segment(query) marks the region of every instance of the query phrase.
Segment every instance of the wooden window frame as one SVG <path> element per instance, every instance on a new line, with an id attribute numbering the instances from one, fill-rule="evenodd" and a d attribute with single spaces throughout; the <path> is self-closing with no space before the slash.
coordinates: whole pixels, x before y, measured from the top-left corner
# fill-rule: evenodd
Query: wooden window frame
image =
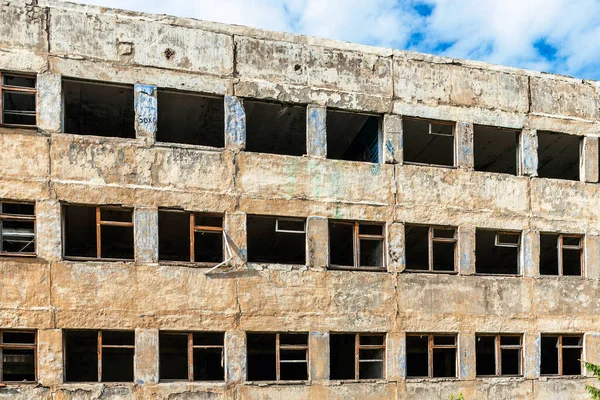
<path id="1" fill-rule="evenodd" d="M 570 234 L 559 234 L 557 243 L 558 259 L 558 276 L 570 276 L 568 275 L 564 275 L 563 261 L 564 257 L 564 250 L 574 250 L 579 251 L 580 267 L 580 276 L 584 276 L 584 235 Z M 564 238 L 575 238 L 579 239 L 579 245 L 564 245 Z"/>
<path id="2" fill-rule="evenodd" d="M 104 345 L 102 336 L 103 332 L 101 329 L 98 333 L 97 343 L 98 355 L 98 383 L 102 382 L 102 361 L 103 349 L 108 349 L 112 348 L 117 349 L 133 349 L 133 353 L 134 363 L 135 364 L 136 351 L 135 348 L 135 332 L 134 335 L 134 345 Z M 133 332 L 131 331 L 125 331 L 128 332 Z"/>
<path id="3" fill-rule="evenodd" d="M 385 379 L 386 375 L 386 333 L 355 333 L 355 376 L 354 380 L 372 380 L 370 379 L 360 379 L 360 367 L 361 363 L 382 363 L 382 377 L 373 379 Z M 382 350 L 382 360 L 375 359 L 371 359 L 364 360 L 360 359 L 360 350 Z M 384 338 L 382 339 L 383 345 L 365 345 L 360 343 L 360 338 L 364 336 L 375 336 Z"/>
<path id="4" fill-rule="evenodd" d="M 478 337 L 494 337 L 495 366 L 495 375 L 476 375 L 479 377 L 523 377 L 524 352 L 523 354 L 523 334 L 476 334 L 476 341 Z M 502 349 L 510 350 L 519 350 L 519 374 L 502 374 Z M 520 343 L 517 345 L 502 345 L 501 340 L 504 337 L 518 337 Z"/>
<path id="5" fill-rule="evenodd" d="M 557 337 L 558 341 L 558 346 L 557 350 L 558 354 L 558 374 L 544 374 L 540 376 L 570 376 L 568 377 L 577 376 L 583 376 L 583 366 L 581 367 L 582 369 L 579 375 L 564 375 L 563 360 L 563 349 L 568 348 L 575 349 L 579 349 L 582 355 L 584 346 L 583 343 L 584 339 L 584 335 L 580 334 L 542 334 L 541 337 Z M 581 345 L 563 345 L 563 337 L 575 337 L 580 339 Z"/>
<path id="6" fill-rule="evenodd" d="M 2 340 L 0 340 L 0 386 L 4 386 L 6 384 L 36 384 L 38 380 L 38 354 L 37 349 L 38 337 L 37 330 L 19 330 L 5 329 L 0 331 L 0 335 Z M 2 381 L 4 364 L 3 353 L 3 349 L 11 350 L 15 349 L 22 350 L 33 350 L 34 358 L 34 375 L 35 379 L 32 381 Z M 4 332 L 34 334 L 34 344 L 3 344 L 3 338 Z"/>
<path id="7" fill-rule="evenodd" d="M 428 270 L 406 268 L 407 272 L 436 273 L 443 274 L 454 274 L 458 272 L 457 270 L 458 232 L 457 227 L 447 226 L 426 226 L 428 229 Z M 454 253 L 453 260 L 454 270 L 433 270 L 434 250 L 434 242 L 445 243 L 454 243 Z M 438 237 L 435 236 L 435 230 L 453 230 L 454 234 L 452 238 Z M 420 226 L 417 224 L 405 224 L 412 226 Z"/>
<path id="8" fill-rule="evenodd" d="M 353 266 L 332 265 L 330 260 L 329 263 L 329 269 L 344 270 L 382 271 L 387 271 L 386 260 L 387 247 L 385 237 L 386 239 L 386 229 L 385 224 L 381 223 L 371 222 L 345 221 L 336 221 L 330 220 L 329 223 L 348 225 L 353 226 Z M 382 245 L 381 256 L 382 264 L 380 267 L 366 266 L 360 266 L 360 241 L 362 240 L 381 241 Z M 360 234 L 360 226 L 368 226 L 368 225 L 381 227 L 382 231 L 382 235 Z M 331 254 L 331 243 L 329 243 L 329 250 Z M 331 255 L 329 256 L 331 261 Z"/>
<path id="9" fill-rule="evenodd" d="M 222 353 L 222 357 L 224 357 L 225 346 L 224 343 L 221 345 L 194 345 L 193 340 L 194 333 L 216 333 L 216 331 L 206 332 L 199 331 L 193 332 L 176 332 L 162 331 L 159 333 L 166 335 L 170 335 L 187 336 L 187 343 L 188 373 L 186 379 L 161 379 L 159 370 L 159 382 L 222 382 L 226 380 L 226 375 L 225 375 L 223 380 L 212 381 L 204 380 L 194 380 L 194 349 L 221 349 Z M 224 368 L 225 374 L 226 374 L 226 368 Z"/>
<path id="10" fill-rule="evenodd" d="M 276 333 L 276 381 L 282 381 L 280 371 L 282 363 L 306 363 L 307 371 L 307 380 L 310 380 L 309 348 L 308 343 L 309 337 L 309 333 L 295 332 L 285 332 L 283 333 Z M 281 334 L 287 335 L 300 334 L 305 334 L 307 338 L 307 345 L 289 344 L 281 344 L 280 338 Z M 305 351 L 305 360 L 281 360 L 281 350 L 294 350 Z M 290 381 L 288 380 L 282 380 L 285 381 Z"/>
<path id="11" fill-rule="evenodd" d="M 37 231 L 36 216 L 37 208 L 35 202 L 7 201 L 0 200 L 0 241 L 2 238 L 2 231 L 3 227 L 2 222 L 5 221 L 33 221 L 34 227 L 34 237 L 33 241 L 34 247 L 34 251 L 30 253 L 12 252 L 6 252 L 0 250 L 0 256 L 21 257 L 37 257 Z M 24 204 L 33 205 L 34 209 L 33 215 L 15 214 L 6 214 L 2 213 L 2 203 L 17 204 Z"/>
<path id="12" fill-rule="evenodd" d="M 0 126 L 27 129 L 37 129 L 38 118 L 37 113 L 37 101 L 38 97 L 37 90 L 37 75 L 33 74 L 15 73 L 0 71 Z M 4 105 L 3 100 L 4 96 L 4 92 L 9 92 L 33 94 L 35 95 L 36 111 L 28 111 L 12 112 L 12 114 L 32 116 L 35 117 L 36 122 L 34 125 L 22 124 L 9 124 L 4 122 Z M 20 86 L 16 86 L 6 85 L 4 82 L 4 77 L 5 75 L 9 76 L 27 78 L 35 80 L 35 87 L 31 88 Z"/>
<path id="13" fill-rule="evenodd" d="M 219 214 L 211 213 L 200 213 L 190 212 L 190 262 L 194 263 L 202 261 L 195 261 L 195 232 L 206 233 L 221 233 L 223 253 L 224 258 L 226 253 L 225 244 L 225 240 L 223 236 L 224 228 L 223 229 L 224 221 L 223 215 Z M 196 213 L 201 216 L 220 217 L 221 219 L 221 227 L 196 225 L 195 221 L 196 217 Z"/>
<path id="14" fill-rule="evenodd" d="M 407 333 L 406 337 L 427 337 L 428 341 L 428 352 L 427 357 L 428 369 L 428 373 L 427 377 L 423 376 L 408 376 L 409 379 L 417 379 L 421 378 L 434 379 L 432 378 L 449 379 L 458 378 L 459 365 L 458 342 L 458 335 L 455 333 Z M 454 349 L 455 353 L 455 377 L 433 377 L 434 368 L 433 357 L 435 349 Z M 434 340 L 436 336 L 454 337 L 454 345 L 435 345 Z"/>

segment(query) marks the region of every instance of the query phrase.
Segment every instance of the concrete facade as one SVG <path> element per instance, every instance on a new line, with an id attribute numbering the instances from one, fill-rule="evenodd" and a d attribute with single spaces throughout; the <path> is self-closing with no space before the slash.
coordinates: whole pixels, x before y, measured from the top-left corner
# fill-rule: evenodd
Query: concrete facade
<path id="1" fill-rule="evenodd" d="M 48 0 L 0 2 L 0 71 L 37 74 L 37 130 L 0 127 L 0 200 L 36 202 L 36 258 L 0 257 L 0 329 L 37 330 L 37 383 L 0 386 L 0 397 L 8 399 L 219 399 L 446 399 L 461 392 L 466 399 L 580 399 L 586 396 L 584 384 L 596 381 L 589 377 L 547 377 L 540 374 L 540 334 L 583 334 L 585 359 L 600 364 L 600 219 L 598 173 L 598 137 L 600 133 L 600 83 L 473 62 L 200 21 L 106 9 Z M 134 208 L 135 260 L 130 262 L 76 261 L 64 259 L 61 204 L 120 205 Z M 61 81 L 64 77 L 134 85 L 135 139 L 63 134 Z M 208 275 L 204 268 L 170 265 L 158 260 L 158 210 L 165 208 L 225 214 L 224 229 L 234 253 L 228 266 Z M 69 383 L 64 380 L 63 333 L 64 329 L 135 330 L 134 383 Z M 225 117 L 224 149 L 157 142 L 157 92 L 164 88 L 223 96 Z M 160 382 L 158 336 L 163 331 L 225 331 L 225 382 Z M 249 98 L 307 105 L 306 153 L 305 157 L 247 152 L 244 100 Z M 299 383 L 247 381 L 246 332 L 309 332 L 309 381 Z M 250 214 L 307 218 L 306 265 L 248 264 L 246 217 Z M 385 272 L 345 271 L 329 269 L 328 219 L 385 223 Z M 380 164 L 328 159 L 326 110 L 330 108 L 381 115 L 383 120 Z M 331 332 L 386 333 L 386 372 L 383 379 L 363 381 L 330 380 L 329 338 Z M 458 227 L 456 274 L 406 273 L 405 227 L 406 223 Z M 456 122 L 456 169 L 407 164 L 403 157 L 403 116 Z M 405 333 L 451 333 L 459 335 L 457 378 L 407 379 Z M 475 369 L 475 333 L 523 333 L 523 368 L 521 377 L 478 378 Z M 519 130 L 519 162 L 517 175 L 474 171 L 473 130 L 478 124 Z M 520 273 L 512 277 L 476 274 L 475 245 L 476 227 L 521 232 Z M 583 137 L 579 182 L 538 177 L 537 131 L 553 131 Z M 583 276 L 541 276 L 539 270 L 540 232 L 560 232 L 585 235 Z"/>

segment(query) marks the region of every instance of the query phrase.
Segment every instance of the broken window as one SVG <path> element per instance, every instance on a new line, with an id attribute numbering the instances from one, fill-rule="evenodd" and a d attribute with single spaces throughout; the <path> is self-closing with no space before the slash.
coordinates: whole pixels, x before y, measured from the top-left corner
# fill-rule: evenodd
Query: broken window
<path id="1" fill-rule="evenodd" d="M 538 176 L 544 178 L 552 178 L 570 180 L 579 180 L 580 156 L 580 150 L 583 137 L 579 136 L 553 132 L 537 131 L 538 143 Z"/>
<path id="2" fill-rule="evenodd" d="M 164 210 L 159 210 L 159 260 L 164 261 L 196 262 L 217 263 L 222 262 L 224 253 L 223 224 L 223 215 Z"/>
<path id="3" fill-rule="evenodd" d="M 583 335 L 541 335 L 541 375 L 581 375 L 581 362 L 583 346 Z"/>
<path id="4" fill-rule="evenodd" d="M 185 380 L 190 381 L 224 381 L 224 332 L 190 332 L 186 333 L 166 332 L 159 332 L 159 372 L 161 381 Z"/>
<path id="5" fill-rule="evenodd" d="M 407 224 L 405 236 L 406 244 L 405 248 L 406 254 L 406 270 L 438 272 L 452 272 L 456 270 L 456 246 L 457 242 L 456 233 L 456 229 L 451 227 L 431 227 Z"/>
<path id="6" fill-rule="evenodd" d="M 278 103 L 244 100 L 244 104 L 246 115 L 246 151 L 299 156 L 306 154 L 306 106 L 300 106 Z"/>
<path id="7" fill-rule="evenodd" d="M 0 73 L 0 103 L 1 107 L 0 124 L 17 127 L 36 127 L 36 77 L 32 75 L 28 75 L 4 73 Z"/>
<path id="8" fill-rule="evenodd" d="M 519 261 L 521 238 L 521 232 L 515 232 L 497 231 L 482 229 L 476 229 L 476 272 L 483 274 L 519 274 L 520 267 Z"/>
<path id="9" fill-rule="evenodd" d="M 582 275 L 583 257 L 583 235 L 570 235 L 546 233 L 540 233 L 540 275 L 573 275 L 578 276 Z"/>
<path id="10" fill-rule="evenodd" d="M 327 109 L 326 125 L 327 133 L 327 158 L 352 161 L 361 161 L 375 163 L 380 162 L 380 141 L 381 117 L 372 115 L 339 111 L 335 111 Z"/>
<path id="11" fill-rule="evenodd" d="M 308 362 L 309 358 L 308 347 L 308 333 L 247 333 L 248 372 L 248 380 L 253 381 L 261 381 L 308 380 Z"/>
<path id="12" fill-rule="evenodd" d="M 19 331 L 5 330 L 0 332 L 0 382 L 9 383 L 36 382 L 37 349 L 36 332 L 32 331 Z"/>
<path id="13" fill-rule="evenodd" d="M 329 228 L 330 252 L 330 268 L 353 269 L 362 269 L 381 270 L 385 269 L 383 258 L 384 256 L 384 228 L 383 224 L 336 221 L 335 222 L 329 221 Z"/>
<path id="14" fill-rule="evenodd" d="M 457 377 L 457 339 L 456 335 L 442 334 L 407 334 L 406 339 L 407 363 L 407 377 L 426 377 L 430 378 L 447 377 Z"/>
<path id="15" fill-rule="evenodd" d="M 501 128 L 489 126 L 474 125 L 474 167 L 476 171 L 480 171 L 502 173 L 517 175 L 517 170 L 519 130 Z"/>
<path id="16" fill-rule="evenodd" d="M 74 134 L 129 138 L 135 138 L 135 131 L 134 122 L 135 118 L 134 103 L 134 91 L 132 85 L 122 85 L 97 82 L 89 82 L 73 80 L 63 80 L 64 118 L 64 132 Z"/>
<path id="17" fill-rule="evenodd" d="M 446 121 L 433 121 L 403 117 L 403 135 L 404 157 L 405 163 L 425 164 L 443 166 L 455 166 L 455 123 Z"/>
<path id="18" fill-rule="evenodd" d="M 223 97 L 213 97 L 205 96 L 195 93 L 158 90 L 158 116 L 157 141 L 164 142 L 208 146 L 220 148 L 224 148 L 224 102 Z"/>
<path id="19" fill-rule="evenodd" d="M 131 260 L 134 256 L 133 222 L 132 220 L 133 212 L 131 208 L 70 205 L 64 205 L 63 209 L 64 221 L 64 239 L 65 247 L 64 254 L 66 258 L 83 260 L 98 259 Z"/>
<path id="20" fill-rule="evenodd" d="M 0 203 L 0 255 L 21 256 L 35 256 L 35 205 L 32 203 L 25 203 L 2 201 Z"/>
<path id="21" fill-rule="evenodd" d="M 68 330 L 64 332 L 65 358 L 65 380 L 69 382 L 133 382 L 134 374 L 135 336 L 134 331 L 102 331 Z"/>
<path id="22" fill-rule="evenodd" d="M 383 379 L 385 375 L 385 334 L 348 334 L 332 333 L 330 336 L 330 379 L 335 380 Z"/>
<path id="23" fill-rule="evenodd" d="M 302 265 L 306 264 L 306 220 L 298 218 L 271 217 L 248 215 L 247 220 L 248 254 L 248 262 L 291 264 L 297 264 Z"/>
<path id="24" fill-rule="evenodd" d="M 522 335 L 476 335 L 476 372 L 477 376 L 520 376 L 522 373 Z"/>

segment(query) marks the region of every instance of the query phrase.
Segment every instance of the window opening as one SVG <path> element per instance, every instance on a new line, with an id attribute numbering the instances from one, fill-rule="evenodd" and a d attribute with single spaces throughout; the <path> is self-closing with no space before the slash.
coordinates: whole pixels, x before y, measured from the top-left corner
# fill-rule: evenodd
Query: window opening
<path id="1" fill-rule="evenodd" d="M 331 380 L 341 380 L 383 379 L 385 375 L 385 334 L 350 334 L 332 333 L 330 336 L 330 356 Z"/>
<path id="2" fill-rule="evenodd" d="M 161 381 L 175 381 L 179 380 L 196 381 L 224 381 L 224 332 L 190 332 L 186 333 L 170 332 L 159 332 L 159 372 Z"/>
<path id="3" fill-rule="evenodd" d="M 431 227 L 406 224 L 406 269 L 410 271 L 451 272 L 456 271 L 456 246 L 457 242 L 456 229 L 451 227 Z"/>
<path id="4" fill-rule="evenodd" d="M 455 166 L 455 123 L 446 121 L 434 121 L 412 118 L 403 117 L 404 160 L 406 163 L 434 165 L 441 166 Z"/>
<path id="5" fill-rule="evenodd" d="M 517 166 L 520 134 L 518 130 L 488 126 L 474 125 L 474 167 L 476 171 L 493 172 L 517 175 Z"/>
<path id="6" fill-rule="evenodd" d="M 381 270 L 385 269 L 384 262 L 384 226 L 382 224 L 336 221 L 329 221 L 329 228 L 330 250 L 330 268 L 377 270 Z"/>
<path id="7" fill-rule="evenodd" d="M 541 375 L 581 375 L 581 362 L 583 346 L 583 335 L 541 335 Z"/>
<path id="8" fill-rule="evenodd" d="M 519 261 L 521 238 L 521 232 L 496 231 L 477 228 L 476 231 L 476 272 L 483 274 L 519 274 L 520 265 Z"/>
<path id="9" fill-rule="evenodd" d="M 476 335 L 476 374 L 479 376 L 520 376 L 522 372 L 522 335 Z"/>
<path id="10" fill-rule="evenodd" d="M 579 181 L 580 154 L 583 136 L 579 136 L 543 131 L 537 131 L 538 143 L 538 176 L 542 178 L 549 178 L 571 180 Z"/>
<path id="11" fill-rule="evenodd" d="M 248 380 L 253 381 L 269 380 L 273 381 L 296 380 L 308 380 L 308 362 L 309 358 L 308 341 L 308 334 L 304 333 L 247 333 L 248 357 Z"/>
<path id="12" fill-rule="evenodd" d="M 583 235 L 570 235 L 546 233 L 540 233 L 540 275 L 568 275 L 581 276 L 584 262 L 583 239 Z"/>
<path id="13" fill-rule="evenodd" d="M 36 112 L 36 98 L 37 94 L 36 85 L 36 76 L 31 75 L 15 74 L 0 72 L 0 109 L 1 107 L 0 124 L 15 127 L 21 127 L 28 128 L 36 126 L 37 113 Z"/>
<path id="14" fill-rule="evenodd" d="M 248 262 L 267 263 L 292 264 L 302 265 L 306 264 L 306 238 L 305 227 L 306 219 L 294 218 L 286 218 L 262 216 L 248 215 L 247 219 L 248 239 Z"/>
<path id="15" fill-rule="evenodd" d="M 418 334 L 407 334 L 406 338 L 407 358 L 407 377 L 426 377 L 430 378 L 445 377 L 456 377 L 457 365 L 457 350 L 456 335 Z"/>
<path id="16" fill-rule="evenodd" d="M 380 162 L 380 142 L 382 118 L 379 116 L 343 111 L 339 111 L 327 109 L 326 123 L 327 135 L 327 158 L 334 159 L 352 161 L 359 161 L 375 163 Z"/>
<path id="17" fill-rule="evenodd" d="M 37 379 L 37 334 L 33 331 L 22 331 L 2 330 L 0 334 L 0 382 L 7 383 L 16 383 L 35 382 Z"/>
<path id="18" fill-rule="evenodd" d="M 36 256 L 35 237 L 35 204 L 31 203 L 20 203 L 16 202 L 0 201 L 0 255 L 19 256 Z"/>

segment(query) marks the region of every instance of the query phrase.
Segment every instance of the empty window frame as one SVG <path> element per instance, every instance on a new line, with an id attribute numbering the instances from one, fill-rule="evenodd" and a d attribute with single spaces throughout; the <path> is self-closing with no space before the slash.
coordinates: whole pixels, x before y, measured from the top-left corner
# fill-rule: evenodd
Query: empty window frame
<path id="1" fill-rule="evenodd" d="M 135 138 L 134 116 L 134 94 L 133 85 L 123 85 L 95 82 L 72 80 L 65 79 L 62 84 L 63 90 L 64 120 L 64 132 L 74 134 L 129 138 Z"/>
<path id="2" fill-rule="evenodd" d="M 308 380 L 308 362 L 309 358 L 308 341 L 308 333 L 247 333 L 248 369 L 247 367 L 248 380 L 253 381 L 271 381 Z"/>
<path id="3" fill-rule="evenodd" d="M 224 251 L 223 216 L 219 214 L 198 213 L 166 210 L 159 210 L 159 261 L 193 262 L 218 263 L 223 261 Z"/>
<path id="4" fill-rule="evenodd" d="M 474 170 L 479 171 L 502 173 L 516 175 L 517 173 L 518 152 L 519 134 L 519 130 L 501 128 L 489 126 L 474 125 Z"/>
<path id="5" fill-rule="evenodd" d="M 515 275 L 520 273 L 520 260 L 521 232 L 512 231 L 498 231 L 482 229 L 476 229 L 476 273 L 487 274 L 502 274 Z"/>
<path id="6" fill-rule="evenodd" d="M 379 333 L 354 333 L 350 334 L 338 333 L 332 333 L 330 336 L 330 379 L 335 380 L 383 379 L 385 376 L 385 343 L 386 335 Z"/>
<path id="7" fill-rule="evenodd" d="M 411 378 L 416 377 L 438 378 L 439 377 L 457 377 L 457 336 L 453 334 L 407 334 L 406 338 L 407 364 L 407 377 Z"/>
<path id="8" fill-rule="evenodd" d="M 380 162 L 381 146 L 381 124 L 382 118 L 379 116 L 333 110 L 327 109 L 326 123 L 327 131 L 327 157 L 331 159 L 377 163 Z"/>
<path id="9" fill-rule="evenodd" d="M 248 254 L 248 262 L 306 265 L 306 219 L 281 217 L 275 217 L 248 215 L 247 220 Z"/>
<path id="10" fill-rule="evenodd" d="M 350 269 L 381 270 L 385 270 L 384 259 L 384 224 L 335 221 L 330 221 L 329 226 L 330 256 L 329 254 L 330 268 L 336 269 Z"/>
<path id="11" fill-rule="evenodd" d="M 70 382 L 134 382 L 135 332 L 131 331 L 103 331 L 65 330 L 64 335 L 65 357 L 65 381 Z"/>
<path id="12" fill-rule="evenodd" d="M 581 363 L 583 347 L 583 335 L 543 335 L 541 337 L 541 369 L 540 371 L 542 375 L 581 375 Z"/>
<path id="13" fill-rule="evenodd" d="M 404 157 L 405 163 L 424 164 L 442 166 L 455 166 L 455 123 L 446 121 L 434 121 L 403 117 L 403 135 Z"/>
<path id="14" fill-rule="evenodd" d="M 0 107 L 1 111 L 0 120 L 0 124 L 15 127 L 36 127 L 36 76 L 32 75 L 15 74 L 3 72 L 0 72 Z"/>
<path id="15" fill-rule="evenodd" d="M 540 233 L 540 275 L 559 275 L 582 276 L 584 262 L 583 241 L 583 235 L 572 235 L 545 233 Z"/>
<path id="16" fill-rule="evenodd" d="M 476 334 L 476 372 L 477 376 L 522 376 L 522 371 L 523 354 L 522 351 L 522 335 L 500 335 Z"/>
<path id="17" fill-rule="evenodd" d="M 306 154 L 306 106 L 301 106 L 279 103 L 273 103 L 245 99 L 244 104 L 246 115 L 246 151 L 299 156 Z"/>
<path id="18" fill-rule="evenodd" d="M 456 259 L 457 245 L 456 228 L 450 227 L 432 227 L 406 224 L 405 229 L 405 234 L 406 270 L 411 271 L 450 272 L 456 271 Z"/>
<path id="19" fill-rule="evenodd" d="M 35 207 L 34 203 L 24 203 L 5 201 L 0 201 L 0 255 L 17 256 L 36 256 L 35 239 Z"/>
<path id="20" fill-rule="evenodd" d="M 63 234 L 65 247 L 64 254 L 65 258 L 79 260 L 103 259 L 124 260 L 132 260 L 134 256 L 134 226 L 132 218 L 134 209 L 128 208 L 104 206 L 63 205 Z"/>
<path id="21" fill-rule="evenodd" d="M 213 97 L 201 95 L 197 93 L 158 90 L 158 114 L 157 141 L 164 142 L 209 146 L 219 148 L 224 148 L 224 97 Z"/>
<path id="22" fill-rule="evenodd" d="M 223 381 L 225 376 L 224 363 L 224 332 L 189 332 L 185 333 L 173 332 L 159 332 L 159 373 L 161 381 Z"/>
<path id="23" fill-rule="evenodd" d="M 0 332 L 0 382 L 5 383 L 18 383 L 35 382 L 37 378 L 37 337 L 35 331 L 22 331 L 4 330 Z"/>
<path id="24" fill-rule="evenodd" d="M 581 146 L 583 137 L 574 135 L 542 131 L 537 131 L 538 143 L 538 176 L 544 178 L 550 178 L 570 180 L 579 180 Z"/>

